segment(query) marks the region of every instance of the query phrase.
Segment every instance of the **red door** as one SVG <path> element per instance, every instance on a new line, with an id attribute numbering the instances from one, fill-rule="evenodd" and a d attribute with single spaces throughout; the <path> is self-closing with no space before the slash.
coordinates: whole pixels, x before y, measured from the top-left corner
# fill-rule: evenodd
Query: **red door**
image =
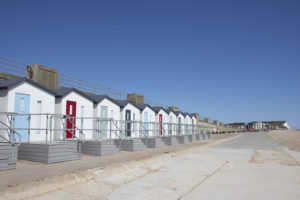
<path id="1" fill-rule="evenodd" d="M 163 132 L 161 131 L 163 131 L 162 127 L 163 129 L 162 124 L 163 120 L 162 119 L 162 114 L 159 114 L 159 118 L 160 130 L 160 134 L 161 136 Z"/>
<path id="2" fill-rule="evenodd" d="M 74 118 L 69 118 L 68 117 L 67 122 L 66 128 L 69 129 L 71 129 L 66 132 L 66 137 L 69 138 L 73 138 L 75 137 L 75 133 L 76 119 Z M 66 104 L 66 115 L 70 116 L 71 117 L 76 117 L 76 102 L 72 101 L 67 101 Z"/>

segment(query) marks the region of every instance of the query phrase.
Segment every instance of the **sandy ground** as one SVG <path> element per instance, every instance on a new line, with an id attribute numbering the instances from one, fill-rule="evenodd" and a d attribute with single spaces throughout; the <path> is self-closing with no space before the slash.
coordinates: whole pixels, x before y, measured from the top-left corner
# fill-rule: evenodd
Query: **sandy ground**
<path id="1" fill-rule="evenodd" d="M 274 139 L 279 142 L 284 144 L 288 146 L 291 150 L 300 152 L 300 131 L 298 130 L 285 130 L 283 131 L 270 131 L 268 134 Z"/>

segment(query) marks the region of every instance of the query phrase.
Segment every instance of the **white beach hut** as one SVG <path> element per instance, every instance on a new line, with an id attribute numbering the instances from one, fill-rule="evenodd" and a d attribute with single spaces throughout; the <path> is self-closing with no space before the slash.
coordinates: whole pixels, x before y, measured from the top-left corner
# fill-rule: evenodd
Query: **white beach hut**
<path id="1" fill-rule="evenodd" d="M 140 121 L 140 108 L 135 105 L 135 104 L 128 100 L 118 100 L 114 101 L 120 106 L 120 123 L 121 130 L 124 130 L 124 133 L 123 133 L 125 137 L 139 137 Z"/>
<path id="2" fill-rule="evenodd" d="M 162 107 L 153 107 L 151 108 L 155 111 L 156 115 L 156 124 L 157 122 L 159 126 L 158 128 L 158 132 L 157 134 L 158 136 L 167 135 L 168 131 L 168 127 L 166 125 L 168 124 L 169 120 L 169 116 L 166 110 Z"/>
<path id="3" fill-rule="evenodd" d="M 176 114 L 173 110 L 169 109 L 165 110 L 167 111 L 169 120 L 167 121 L 169 121 L 168 126 L 168 134 L 171 135 L 176 135 L 176 130 L 177 118 Z"/>
<path id="4" fill-rule="evenodd" d="M 189 114 L 190 113 L 183 113 L 184 117 L 185 125 L 185 129 L 184 127 L 185 131 L 184 129 L 185 135 L 190 134 L 191 134 L 191 126 L 192 122 L 191 124 L 192 120 Z"/>
<path id="5" fill-rule="evenodd" d="M 142 122 L 142 129 L 144 136 L 148 137 L 149 136 L 154 136 L 154 127 L 156 114 L 152 107 L 147 104 L 136 104 L 136 106 L 140 108 L 140 118 Z"/>
<path id="6" fill-rule="evenodd" d="M 117 138 L 116 132 L 117 128 L 120 118 L 120 107 L 116 101 L 106 95 L 94 95 L 90 97 L 93 99 L 94 103 L 94 111 L 93 116 L 97 118 L 95 119 L 94 120 L 94 124 L 93 139 L 102 139 L 113 138 Z"/>
<path id="7" fill-rule="evenodd" d="M 69 129 L 66 133 L 66 138 L 72 138 L 76 137 L 80 138 L 81 136 L 79 133 L 82 131 L 85 136 L 85 139 L 92 139 L 93 115 L 93 99 L 89 96 L 82 92 L 74 88 L 63 88 L 54 90 L 56 94 L 55 113 L 59 115 L 66 115 L 72 117 L 67 120 L 66 124 L 66 128 Z M 61 119 L 56 119 L 56 128 L 61 129 L 63 125 Z M 55 133 L 55 139 L 62 139 L 62 135 L 61 135 L 60 131 Z"/>
<path id="8" fill-rule="evenodd" d="M 9 114 L 7 112 L 15 113 L 20 114 L 15 117 L 14 124 L 15 129 L 21 136 L 21 141 L 43 141 L 47 140 L 46 135 L 47 122 L 47 114 L 54 114 L 55 108 L 55 95 L 53 91 L 29 79 L 25 78 L 16 78 L 18 79 L 4 80 L 0 80 L 0 112 L 2 112 L 0 115 L 0 121 L 8 125 L 8 121 L 7 118 Z M 1 131 L 1 136 L 5 138 L 8 136 L 4 131 Z M 0 124 L 0 128 L 4 128 L 4 124 Z M 31 129 L 30 131 L 27 129 Z"/>
<path id="9" fill-rule="evenodd" d="M 184 122 L 184 116 L 182 112 L 178 111 L 174 111 L 177 117 L 177 127 L 176 129 L 177 135 L 182 135 L 184 134 L 184 130 L 183 126 Z"/>

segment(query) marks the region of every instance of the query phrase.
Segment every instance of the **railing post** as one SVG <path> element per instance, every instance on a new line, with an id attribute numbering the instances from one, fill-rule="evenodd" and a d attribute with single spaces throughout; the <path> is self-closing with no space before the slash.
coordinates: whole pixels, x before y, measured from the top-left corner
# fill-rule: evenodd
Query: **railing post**
<path id="1" fill-rule="evenodd" d="M 48 113 L 46 116 L 46 143 L 48 140 L 48 128 L 49 128 L 48 124 L 49 118 L 48 117 Z"/>
<path id="2" fill-rule="evenodd" d="M 112 139 L 112 119 L 111 117 L 109 123 L 110 121 L 110 139 Z"/>
<path id="3" fill-rule="evenodd" d="M 28 142 L 30 142 L 30 134 L 31 120 L 31 116 L 29 113 L 28 118 Z"/>
<path id="4" fill-rule="evenodd" d="M 53 117 L 51 114 L 50 119 L 50 134 L 49 141 L 52 141 L 52 121 Z"/>
<path id="5" fill-rule="evenodd" d="M 62 123 L 63 121 L 63 139 L 65 143 L 66 141 L 66 133 L 67 135 L 66 130 L 66 126 L 67 116 L 63 116 Z"/>
<path id="6" fill-rule="evenodd" d="M 10 138 L 9 138 L 11 143 L 14 143 L 13 139 L 14 141 L 14 128 L 15 116 L 13 115 L 11 116 L 10 129 Z"/>
<path id="7" fill-rule="evenodd" d="M 83 125 L 84 121 L 83 117 L 81 115 L 81 129 L 79 135 L 79 139 L 82 140 L 83 129 Z M 76 121 L 76 118 L 75 119 Z M 74 124 L 74 126 L 75 126 L 75 125 Z"/>

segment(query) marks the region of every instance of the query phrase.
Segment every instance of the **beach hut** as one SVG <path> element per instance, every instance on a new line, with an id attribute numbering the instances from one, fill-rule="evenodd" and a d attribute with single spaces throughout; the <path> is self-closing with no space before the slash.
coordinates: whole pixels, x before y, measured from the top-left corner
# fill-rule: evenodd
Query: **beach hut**
<path id="1" fill-rule="evenodd" d="M 184 124 L 185 128 L 185 129 L 184 133 L 185 131 L 185 135 L 191 134 L 191 130 L 192 120 L 189 113 L 183 113 L 184 117 L 185 125 Z"/>
<path id="2" fill-rule="evenodd" d="M 171 135 L 176 135 L 176 130 L 177 118 L 176 114 L 173 110 L 169 109 L 166 110 L 166 111 L 168 114 L 168 122 L 169 120 L 168 127 L 168 134 Z"/>
<path id="3" fill-rule="evenodd" d="M 136 106 L 140 108 L 140 118 L 142 122 L 142 130 L 144 134 L 146 137 L 151 136 L 149 137 L 154 136 L 154 127 L 156 114 L 152 107 L 147 104 L 136 104 Z"/>
<path id="4" fill-rule="evenodd" d="M 184 134 L 183 126 L 184 122 L 184 116 L 182 112 L 180 111 L 174 111 L 177 117 L 177 130 L 176 128 L 177 132 L 177 135 L 181 135 Z"/>
<path id="5" fill-rule="evenodd" d="M 135 105 L 135 104 L 128 100 L 117 100 L 115 101 L 120 107 L 120 129 L 124 131 L 123 134 L 126 137 L 140 137 L 139 127 L 140 123 L 140 108 Z"/>
<path id="6" fill-rule="evenodd" d="M 97 118 L 95 119 L 94 120 L 94 124 L 93 139 L 100 139 L 117 138 L 117 132 L 114 132 L 118 129 L 117 128 L 120 118 L 120 107 L 116 101 L 106 95 L 94 95 L 90 97 L 94 100 L 94 109 L 93 116 Z"/>
<path id="7" fill-rule="evenodd" d="M 196 118 L 195 114 L 190 114 L 192 122 L 192 133 L 195 134 L 197 129 L 196 130 L 197 122 L 197 116 Z"/>
<path id="8" fill-rule="evenodd" d="M 2 80 L 0 82 L 0 112 L 5 112 L 0 114 L 0 121 L 8 125 L 8 119 L 9 115 L 7 112 L 20 114 L 16 116 L 14 122 L 14 127 L 17 132 L 21 135 L 21 140 L 25 142 L 32 141 L 43 141 L 47 140 L 46 136 L 47 122 L 47 114 L 54 114 L 55 108 L 55 94 L 52 90 L 48 89 L 41 85 L 29 79 L 25 78 L 16 78 L 18 79 Z M 0 134 L 4 137 L 8 137 L 2 130 Z M 3 128 L 4 124 L 0 124 L 1 128 Z"/>
<path id="9" fill-rule="evenodd" d="M 81 132 L 85 135 L 85 139 L 92 139 L 93 115 L 93 99 L 86 94 L 74 88 L 63 88 L 54 90 L 56 95 L 55 109 L 55 113 L 59 115 L 66 115 L 70 117 L 67 120 L 65 125 L 67 130 L 66 133 L 66 138 L 69 139 L 74 138 L 78 138 L 82 137 Z M 58 130 L 62 128 L 63 124 L 62 123 L 62 119 L 56 119 L 56 124 L 55 126 Z M 59 130 L 55 135 L 55 139 L 62 139 L 62 135 Z"/>
<path id="10" fill-rule="evenodd" d="M 168 123 L 169 116 L 166 110 L 162 107 L 153 107 L 151 108 L 155 111 L 156 115 L 156 124 L 157 122 L 159 126 L 158 129 L 158 133 L 157 135 L 159 136 L 166 135 L 168 131 L 168 127 L 164 125 Z"/>

